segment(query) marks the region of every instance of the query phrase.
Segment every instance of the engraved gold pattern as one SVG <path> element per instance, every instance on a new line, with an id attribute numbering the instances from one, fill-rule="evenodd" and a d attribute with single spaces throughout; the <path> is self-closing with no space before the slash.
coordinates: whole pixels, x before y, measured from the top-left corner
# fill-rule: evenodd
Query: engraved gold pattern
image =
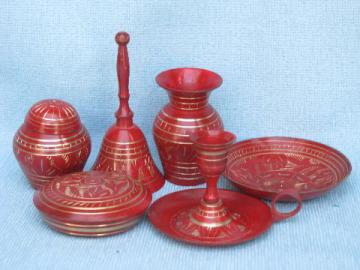
<path id="1" fill-rule="evenodd" d="M 66 121 L 70 119 L 75 118 L 78 116 L 76 112 L 72 106 L 71 105 L 61 101 L 55 100 L 51 100 L 53 101 L 43 102 L 36 104 L 30 109 L 30 113 L 32 116 L 41 120 L 52 121 Z M 51 118 L 46 118 L 47 114 L 51 114 L 54 116 Z"/>
<path id="2" fill-rule="evenodd" d="M 41 203 L 60 212 L 84 214 L 96 214 L 111 213 L 112 211 L 101 212 L 98 210 L 107 210 L 118 209 L 114 212 L 122 211 L 138 205 L 144 201 L 147 196 L 147 192 L 142 185 L 116 173 L 109 173 L 103 178 L 95 178 L 85 173 L 76 173 L 61 178 L 44 187 L 44 190 L 38 194 L 38 198 Z M 84 210 L 88 212 L 69 211 L 64 209 L 77 210 Z M 59 207 L 64 208 L 59 210 Z"/>

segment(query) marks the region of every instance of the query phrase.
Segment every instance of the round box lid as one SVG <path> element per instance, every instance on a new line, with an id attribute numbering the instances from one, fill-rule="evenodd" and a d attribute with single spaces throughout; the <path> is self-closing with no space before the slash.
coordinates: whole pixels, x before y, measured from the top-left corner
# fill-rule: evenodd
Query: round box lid
<path id="1" fill-rule="evenodd" d="M 86 236 L 100 236 L 109 235 L 125 231 L 135 225 L 142 217 L 151 202 L 152 197 L 151 193 L 140 182 L 132 180 L 126 176 L 118 173 L 98 171 L 89 171 L 70 174 L 56 178 L 55 180 L 46 185 L 34 194 L 34 204 L 43 215 L 44 219 L 52 228 L 67 234 Z"/>
<path id="2" fill-rule="evenodd" d="M 28 112 L 25 119 L 24 124 L 28 129 L 40 133 L 49 134 L 64 134 L 73 132 L 81 129 L 81 124 L 79 116 L 75 108 L 70 104 L 64 101 L 56 99 L 49 99 L 45 100 L 42 100 L 33 105 Z"/>

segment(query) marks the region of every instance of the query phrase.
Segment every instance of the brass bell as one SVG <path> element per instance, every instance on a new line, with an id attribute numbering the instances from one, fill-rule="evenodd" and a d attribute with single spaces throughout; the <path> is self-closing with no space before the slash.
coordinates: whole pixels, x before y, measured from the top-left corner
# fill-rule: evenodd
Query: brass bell
<path id="1" fill-rule="evenodd" d="M 125 32 L 120 32 L 116 35 L 115 39 L 119 46 L 118 50 L 117 65 L 117 71 L 119 86 L 119 94 L 120 104 L 119 108 L 115 114 L 116 118 L 116 123 L 109 128 L 104 136 L 101 148 L 96 161 L 92 169 L 103 171 L 115 171 L 141 182 L 152 192 L 159 190 L 164 184 L 164 179 L 155 164 L 151 156 L 144 134 L 137 125 L 133 123 L 133 113 L 129 106 L 129 62 L 127 49 L 127 45 L 130 39 L 129 34 Z"/>

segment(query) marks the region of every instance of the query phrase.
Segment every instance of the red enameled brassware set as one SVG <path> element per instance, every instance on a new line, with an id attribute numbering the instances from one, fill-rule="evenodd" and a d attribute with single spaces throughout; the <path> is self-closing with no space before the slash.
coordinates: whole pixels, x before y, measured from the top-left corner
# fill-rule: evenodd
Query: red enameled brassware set
<path id="1" fill-rule="evenodd" d="M 273 223 L 296 215 L 302 207 L 302 201 L 319 197 L 339 184 L 351 173 L 351 164 L 343 154 L 328 146 L 308 140 L 284 137 L 267 137 L 247 140 L 236 143 L 236 136 L 225 130 L 220 116 L 208 102 L 210 92 L 222 85 L 222 78 L 212 71 L 196 68 L 177 68 L 162 72 L 156 78 L 156 82 L 168 92 L 170 102 L 162 108 L 156 117 L 153 126 L 153 134 L 164 172 L 163 176 L 152 159 L 145 136 L 133 120 L 133 113 L 129 106 L 129 63 L 127 45 L 131 39 L 126 32 L 119 32 L 115 38 L 118 46 L 117 69 L 120 105 L 115 115 L 116 121 L 106 132 L 97 158 L 91 171 L 82 172 L 91 150 L 90 137 L 73 106 L 62 100 L 50 99 L 40 101 L 31 107 L 24 122 L 15 135 L 13 143 L 14 153 L 23 171 L 35 189 L 34 204 L 50 227 L 65 234 L 92 237 L 106 236 L 124 232 L 136 225 L 147 212 L 150 222 L 160 231 L 171 238 L 191 244 L 210 246 L 232 245 L 253 239 L 268 230 Z M 191 186 L 206 183 L 206 188 L 187 189 L 166 195 L 151 204 L 152 194 L 162 188 L 166 180 L 176 185 Z M 222 174 L 244 193 L 217 188 L 217 183 Z M 278 201 L 296 201 L 297 207 L 289 212 L 279 212 L 276 207 Z M 271 200 L 270 204 L 263 202 L 261 198 Z"/>

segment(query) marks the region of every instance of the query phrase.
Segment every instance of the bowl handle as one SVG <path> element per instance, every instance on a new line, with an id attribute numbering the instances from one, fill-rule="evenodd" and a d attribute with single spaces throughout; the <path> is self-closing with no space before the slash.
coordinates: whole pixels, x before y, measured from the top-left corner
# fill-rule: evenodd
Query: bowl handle
<path id="1" fill-rule="evenodd" d="M 302 200 L 299 194 L 296 190 L 292 189 L 289 189 L 282 191 L 279 193 L 272 199 L 271 203 L 271 207 L 272 217 L 274 222 L 280 221 L 291 217 L 295 215 L 301 210 L 302 206 Z M 276 204 L 280 198 L 285 196 L 289 196 L 295 199 L 297 203 L 297 207 L 293 210 L 287 213 L 279 212 L 276 207 Z"/>

